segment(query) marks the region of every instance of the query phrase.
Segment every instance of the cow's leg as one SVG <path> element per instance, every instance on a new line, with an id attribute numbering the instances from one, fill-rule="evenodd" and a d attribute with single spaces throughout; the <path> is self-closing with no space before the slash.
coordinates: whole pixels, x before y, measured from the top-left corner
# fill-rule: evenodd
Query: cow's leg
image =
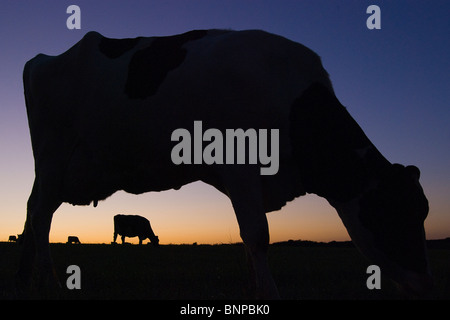
<path id="1" fill-rule="evenodd" d="M 250 210 L 240 211 L 243 209 L 236 209 L 238 205 L 234 205 L 239 224 L 241 237 L 245 243 L 248 256 L 250 261 L 249 270 L 253 272 L 252 276 L 255 282 L 257 295 L 258 298 L 272 299 L 279 297 L 278 291 L 272 277 L 268 263 L 267 256 L 269 241 L 269 237 L 267 220 L 263 211 L 261 215 L 256 212 L 250 214 Z"/>
<path id="2" fill-rule="evenodd" d="M 42 199 L 39 205 L 33 213 L 31 219 L 36 248 L 37 269 L 39 276 L 39 288 L 46 288 L 55 285 L 60 286 L 54 267 L 50 253 L 49 238 L 50 227 L 53 214 L 61 204 L 60 202 L 49 199 Z"/>
<path id="3" fill-rule="evenodd" d="M 125 242 L 125 235 L 122 235 L 121 238 L 122 244 L 126 243 Z"/>
<path id="4" fill-rule="evenodd" d="M 114 231 L 113 238 L 113 242 L 116 243 L 117 235 L 119 235 L 115 232 Z"/>
<path id="5" fill-rule="evenodd" d="M 51 222 L 53 214 L 61 204 L 58 200 L 54 199 L 39 188 L 39 183 L 35 181 L 32 192 L 28 201 L 27 210 L 27 218 L 24 231 L 24 245 L 18 273 L 16 278 L 18 286 L 22 288 L 30 287 L 33 265 L 35 265 L 39 280 L 39 288 L 47 287 L 51 284 L 58 283 L 53 267 L 49 246 L 49 235 Z"/>
<path id="6" fill-rule="evenodd" d="M 33 186 L 33 188 L 27 203 L 27 211 L 26 220 L 22 236 L 23 248 L 18 271 L 15 277 L 16 285 L 16 289 L 21 293 L 29 289 L 31 285 L 31 281 L 34 262 L 36 253 L 34 235 L 32 230 L 31 221 L 31 215 L 38 202 L 38 191 L 37 182 L 35 179 Z"/>
<path id="7" fill-rule="evenodd" d="M 253 182 L 244 175 L 238 175 L 241 179 L 227 182 L 227 189 L 239 224 L 241 237 L 245 245 L 249 259 L 249 270 L 254 273 L 252 276 L 255 281 L 256 289 L 258 298 L 270 299 L 279 298 L 278 290 L 272 277 L 268 263 L 267 254 L 269 243 L 269 233 L 267 220 L 263 206 L 262 196 L 259 177 L 255 178 Z"/>
<path id="8" fill-rule="evenodd" d="M 139 245 L 142 245 L 142 240 L 143 242 L 142 238 L 139 238 Z"/>
<path id="9" fill-rule="evenodd" d="M 31 284 L 31 280 L 33 267 L 35 256 L 35 246 L 34 237 L 31 228 L 30 210 L 28 210 L 24 230 L 22 234 L 23 248 L 18 270 L 15 277 L 16 287 L 18 294 L 22 294 L 30 288 Z"/>

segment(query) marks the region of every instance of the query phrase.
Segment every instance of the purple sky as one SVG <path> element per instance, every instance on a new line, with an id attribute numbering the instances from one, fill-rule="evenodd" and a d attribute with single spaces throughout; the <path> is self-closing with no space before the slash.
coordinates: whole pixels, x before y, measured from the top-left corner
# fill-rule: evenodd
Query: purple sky
<path id="1" fill-rule="evenodd" d="M 39 53 L 54 55 L 64 52 L 89 31 L 95 30 L 109 37 L 128 37 L 176 34 L 193 29 L 224 28 L 235 29 L 262 29 L 304 44 L 318 53 L 331 77 L 337 96 L 381 152 L 392 162 L 417 165 L 422 171 L 421 182 L 430 203 L 431 211 L 426 225 L 429 238 L 440 238 L 450 236 L 450 27 L 450 4 L 449 0 L 417 1 L 376 1 L 344 0 L 294 1 L 204 0 L 127 1 L 38 1 L 2 0 L 0 7 L 0 241 L 7 240 L 8 235 L 20 233 L 25 218 L 26 202 L 30 192 L 34 176 L 33 161 L 23 95 L 22 72 L 25 62 Z M 327 240 L 331 237 L 339 238 L 343 229 L 335 213 L 321 215 L 317 212 L 333 212 L 325 202 L 312 198 L 304 200 L 300 198 L 291 203 L 284 217 L 278 214 L 272 219 L 277 240 L 298 239 Z M 185 224 L 177 211 L 170 217 L 171 222 L 164 222 L 153 209 L 156 205 L 159 211 L 176 211 L 164 206 L 164 197 L 146 196 L 128 198 L 119 194 L 107 210 L 86 214 L 88 208 L 79 207 L 72 215 L 72 208 L 62 206 L 51 232 L 82 232 L 68 227 L 81 219 L 95 231 L 95 224 L 110 223 L 118 205 L 148 217 L 163 230 L 170 228 L 170 224 Z M 223 234 L 212 242 L 239 241 L 237 226 L 228 201 L 211 189 L 195 184 L 181 191 L 180 196 L 185 202 L 184 206 L 195 205 L 202 201 L 221 214 L 208 216 L 209 224 L 219 229 L 225 225 Z M 76 3 L 81 9 L 81 30 L 66 29 L 67 7 Z M 381 7 L 381 30 L 368 30 L 366 9 L 371 3 Z M 201 232 L 199 225 L 186 228 L 186 237 L 178 241 L 190 242 L 189 233 Z M 324 229 L 320 235 L 309 234 L 305 227 Z M 298 231 L 282 232 L 294 223 L 298 226 Z M 199 212 L 195 219 L 206 220 Z M 202 211 L 191 206 L 190 211 Z"/>

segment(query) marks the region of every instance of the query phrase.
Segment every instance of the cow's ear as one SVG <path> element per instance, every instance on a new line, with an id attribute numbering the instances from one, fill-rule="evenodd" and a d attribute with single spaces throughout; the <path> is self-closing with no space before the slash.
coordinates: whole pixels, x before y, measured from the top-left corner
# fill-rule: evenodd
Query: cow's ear
<path id="1" fill-rule="evenodd" d="M 407 172 L 414 178 L 418 180 L 419 180 L 420 176 L 420 170 L 416 166 L 410 165 L 406 167 Z"/>

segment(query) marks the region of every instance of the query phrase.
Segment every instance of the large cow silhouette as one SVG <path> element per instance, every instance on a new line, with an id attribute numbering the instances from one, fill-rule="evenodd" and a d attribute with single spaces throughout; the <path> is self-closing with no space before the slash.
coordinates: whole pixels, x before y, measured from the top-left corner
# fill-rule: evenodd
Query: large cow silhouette
<path id="1" fill-rule="evenodd" d="M 325 198 L 337 211 L 355 244 L 370 260 L 405 289 L 415 293 L 423 293 L 431 286 L 425 244 L 424 221 L 428 212 L 428 202 L 419 183 L 419 170 L 415 167 L 392 164 L 380 154 L 335 96 L 331 83 L 318 55 L 304 46 L 279 36 L 260 31 L 197 30 L 174 36 L 127 39 L 109 39 L 95 32 L 89 32 L 69 50 L 58 56 L 37 55 L 25 65 L 23 77 L 27 110 L 33 150 L 36 176 L 28 204 L 25 228 L 25 246 L 18 275 L 19 284 L 30 283 L 32 266 L 36 262 L 42 281 L 48 281 L 52 274 L 48 238 L 52 216 L 63 201 L 76 205 L 96 204 L 119 190 L 135 194 L 179 188 L 192 181 L 202 181 L 215 187 L 230 198 L 239 224 L 241 236 L 248 250 L 259 297 L 277 297 L 278 293 L 267 263 L 269 237 L 266 212 L 277 210 L 298 196 L 313 193 Z M 262 163 L 227 164 L 214 163 L 174 164 L 170 156 L 175 143 L 171 134 L 178 128 L 192 129 L 195 121 L 202 121 L 203 130 L 213 128 L 225 133 L 227 129 L 276 129 L 279 133 L 279 170 L 274 175 L 260 175 Z M 264 145 L 249 145 L 247 149 L 256 148 L 270 148 Z M 202 152 L 194 147 L 193 153 Z"/>

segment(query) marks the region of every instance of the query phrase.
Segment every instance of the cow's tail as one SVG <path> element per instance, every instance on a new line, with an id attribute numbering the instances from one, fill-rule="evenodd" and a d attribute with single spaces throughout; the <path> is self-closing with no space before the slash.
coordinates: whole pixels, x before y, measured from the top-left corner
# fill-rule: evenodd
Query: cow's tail
<path id="1" fill-rule="evenodd" d="M 28 119 L 30 118 L 31 99 L 30 84 L 31 79 L 30 78 L 30 72 L 32 61 L 32 59 L 25 64 L 23 72 L 23 78 L 24 96 Z"/>
<path id="2" fill-rule="evenodd" d="M 23 81 L 25 101 L 27 110 L 27 114 L 29 122 L 33 116 L 33 112 L 36 107 L 35 102 L 33 98 L 34 91 L 37 89 L 32 87 L 39 86 L 45 80 L 40 71 L 42 71 L 41 65 L 53 57 L 42 54 L 38 54 L 37 56 L 30 60 L 26 62 L 23 72 Z M 39 94 L 43 94 L 43 92 L 39 92 Z"/>
<path id="3" fill-rule="evenodd" d="M 33 153 L 34 155 L 36 148 L 35 144 L 36 134 L 34 128 L 36 119 L 33 119 L 33 110 L 37 108 L 34 105 L 32 90 L 32 82 L 33 84 L 32 75 L 32 67 L 34 59 L 27 61 L 24 67 L 23 74 L 23 78 L 24 96 L 26 108 L 28 123 L 29 128 Z"/>

